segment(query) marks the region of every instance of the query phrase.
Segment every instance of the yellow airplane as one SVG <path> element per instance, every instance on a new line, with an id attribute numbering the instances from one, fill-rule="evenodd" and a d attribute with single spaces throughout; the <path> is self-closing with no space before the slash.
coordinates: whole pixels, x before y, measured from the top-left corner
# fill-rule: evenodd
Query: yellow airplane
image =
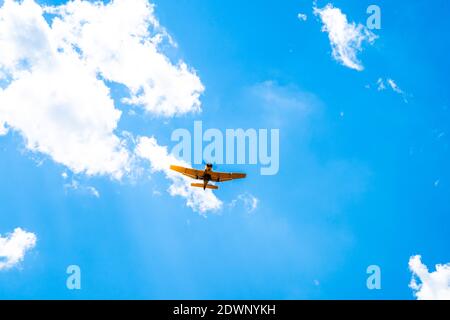
<path id="1" fill-rule="evenodd" d="M 218 186 L 210 184 L 209 185 L 209 181 L 220 182 L 230 181 L 231 180 L 245 178 L 247 174 L 241 173 L 231 173 L 215 172 L 212 170 L 213 166 L 212 164 L 206 164 L 205 170 L 199 170 L 172 165 L 171 164 L 170 169 L 178 172 L 182 174 L 191 178 L 199 180 L 203 180 L 203 184 L 199 183 L 192 183 L 191 186 L 194 187 L 200 187 L 204 189 L 218 189 Z"/>

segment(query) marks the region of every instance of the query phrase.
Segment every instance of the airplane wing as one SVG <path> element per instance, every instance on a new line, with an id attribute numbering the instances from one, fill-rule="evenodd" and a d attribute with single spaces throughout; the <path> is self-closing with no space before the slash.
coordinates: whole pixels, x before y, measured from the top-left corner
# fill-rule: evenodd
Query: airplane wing
<path id="1" fill-rule="evenodd" d="M 217 182 L 223 182 L 232 180 L 237 179 L 241 179 L 246 177 L 246 174 L 242 173 L 232 173 L 214 172 L 210 172 L 211 178 L 212 181 Z"/>
<path id="2" fill-rule="evenodd" d="M 203 179 L 203 175 L 204 171 L 194 169 L 190 168 L 187 168 L 179 166 L 172 165 L 171 164 L 170 169 L 178 172 L 184 175 L 194 179 Z"/>

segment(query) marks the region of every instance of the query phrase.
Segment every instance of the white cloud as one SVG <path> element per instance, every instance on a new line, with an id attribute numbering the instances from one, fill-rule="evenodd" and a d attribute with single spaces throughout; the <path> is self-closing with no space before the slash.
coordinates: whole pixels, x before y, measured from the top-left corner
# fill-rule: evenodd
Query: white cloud
<path id="1" fill-rule="evenodd" d="M 52 30 L 58 43 L 66 50 L 72 50 L 73 45 L 79 50 L 84 61 L 91 67 L 100 73 L 105 79 L 125 85 L 130 91 L 131 97 L 122 100 L 127 103 L 141 105 L 149 112 L 164 116 L 173 116 L 201 110 L 199 98 L 204 88 L 198 76 L 183 61 L 173 64 L 159 49 L 159 45 L 167 35 L 154 15 L 154 6 L 146 0 L 116 0 L 106 5 L 99 2 L 93 3 L 79 0 L 47 10 L 60 16 L 53 21 Z"/>
<path id="2" fill-rule="evenodd" d="M 381 78 L 380 77 L 377 81 L 377 89 L 378 91 L 382 91 L 386 89 L 386 87 L 383 79 Z"/>
<path id="3" fill-rule="evenodd" d="M 306 21 L 307 19 L 307 15 L 303 13 L 298 13 L 297 18 L 302 21 Z"/>
<path id="4" fill-rule="evenodd" d="M 409 286 L 413 291 L 418 300 L 450 300 L 450 263 L 444 264 L 436 264 L 436 270 L 430 273 L 426 265 L 422 263 L 420 254 L 411 257 L 409 261 L 409 268 L 413 275 Z"/>
<path id="5" fill-rule="evenodd" d="M 241 202 L 248 213 L 251 213 L 255 211 L 258 207 L 259 203 L 259 199 L 253 195 L 247 192 L 242 194 L 241 194 L 235 199 L 231 201 L 230 206 L 231 207 L 235 207 L 238 202 Z"/>
<path id="6" fill-rule="evenodd" d="M 3 122 L 2 124 L 0 121 L 0 136 L 5 135 L 8 133 L 8 128 L 6 127 L 6 123 Z M 1 93 L 1 88 L 0 91 Z"/>
<path id="7" fill-rule="evenodd" d="M 397 84 L 393 79 L 389 78 L 386 79 L 380 78 L 377 81 L 377 90 L 379 91 L 383 91 L 389 88 L 394 92 L 400 95 L 403 99 L 405 103 L 408 103 L 407 95 Z"/>
<path id="8" fill-rule="evenodd" d="M 186 199 L 187 206 L 198 212 L 203 214 L 209 211 L 218 211 L 222 206 L 222 202 L 214 194 L 211 190 L 206 190 L 190 187 L 192 180 L 174 171 L 170 170 L 169 166 L 172 164 L 189 167 L 189 164 L 179 160 L 174 156 L 168 153 L 167 148 L 159 145 L 154 137 L 139 137 L 136 149 L 136 154 L 140 157 L 149 161 L 153 172 L 163 172 L 168 179 L 173 182 L 167 191 L 173 196 L 180 196 Z"/>
<path id="9" fill-rule="evenodd" d="M 41 7 L 32 0 L 20 2 L 5 0 L 0 12 L 0 78 L 4 84 L 0 89 L 0 135 L 6 134 L 8 129 L 20 132 L 29 150 L 50 156 L 54 161 L 64 165 L 74 172 L 90 175 L 109 175 L 117 179 L 130 172 L 132 156 L 125 145 L 125 139 L 115 134 L 122 112 L 116 108 L 107 85 L 109 81 L 123 84 L 129 91 L 129 97 L 123 97 L 126 103 L 142 105 L 149 113 L 164 116 L 172 116 L 200 110 L 199 97 L 204 87 L 195 73 L 182 61 L 174 64 L 158 49 L 162 41 L 169 38 L 154 16 L 153 6 L 145 0 L 116 0 L 107 4 L 76 0 L 57 7 Z M 45 13 L 51 13 L 52 23 L 48 24 L 44 17 Z"/>
<path id="10" fill-rule="evenodd" d="M 100 193 L 95 187 L 91 186 L 87 186 L 82 184 L 78 181 L 76 179 L 72 179 L 70 183 L 63 184 L 66 191 L 69 190 L 77 191 L 81 193 L 90 195 L 95 197 L 96 198 L 100 198 Z M 63 179 L 67 179 L 67 176 L 66 178 Z"/>
<path id="11" fill-rule="evenodd" d="M 100 194 L 98 190 L 95 187 L 89 186 L 87 187 L 87 191 L 95 197 L 98 198 L 100 198 Z"/>
<path id="12" fill-rule="evenodd" d="M 152 193 L 154 196 L 158 196 L 158 197 L 162 195 L 162 193 L 158 190 L 153 190 Z"/>
<path id="13" fill-rule="evenodd" d="M 332 49 L 332 54 L 334 58 L 344 66 L 360 71 L 363 70 L 363 66 L 357 57 L 358 52 L 362 51 L 362 46 L 363 42 L 373 43 L 377 37 L 377 36 L 362 24 L 349 23 L 346 16 L 339 8 L 335 8 L 332 4 L 327 4 L 325 7 L 320 9 L 314 6 L 313 10 L 315 15 L 320 17 L 323 24 L 322 31 L 328 33 L 329 38 Z"/>
<path id="14" fill-rule="evenodd" d="M 20 228 L 16 228 L 13 233 L 8 234 L 4 237 L 0 236 L 0 270 L 4 270 L 12 268 L 23 260 L 25 255 L 27 251 L 35 247 L 37 239 L 36 235 L 32 233 L 24 231 Z"/>
<path id="15" fill-rule="evenodd" d="M 389 85 L 393 91 L 402 95 L 404 94 L 403 90 L 401 90 L 395 82 L 395 81 L 391 79 L 387 79 L 387 81 Z"/>
<path id="16" fill-rule="evenodd" d="M 20 78 L 12 82 L 0 95 L 0 115 L 8 124 L 12 128 L 20 132 L 26 141 L 26 147 L 33 152 L 39 152 L 50 156 L 53 160 L 66 166 L 76 173 L 85 173 L 89 175 L 102 174 L 109 174 L 119 179 L 127 170 L 129 155 L 120 139 L 114 134 L 121 112 L 115 108 L 106 86 L 74 59 L 62 56 L 53 58 L 52 64 L 36 65 L 34 71 L 24 73 Z"/>

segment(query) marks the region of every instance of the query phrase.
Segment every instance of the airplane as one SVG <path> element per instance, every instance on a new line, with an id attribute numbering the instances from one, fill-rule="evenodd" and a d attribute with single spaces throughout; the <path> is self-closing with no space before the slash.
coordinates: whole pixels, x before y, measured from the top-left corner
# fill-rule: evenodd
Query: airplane
<path id="1" fill-rule="evenodd" d="M 173 165 L 170 166 L 170 169 L 180 173 L 191 178 L 199 180 L 203 180 L 203 184 L 199 183 L 192 183 L 191 186 L 194 187 L 199 187 L 205 190 L 206 188 L 211 189 L 217 190 L 218 186 L 209 183 L 209 181 L 219 182 L 223 182 L 232 180 L 237 179 L 241 179 L 246 177 L 246 173 L 232 173 L 216 172 L 212 170 L 213 164 L 207 163 L 204 170 L 200 170 Z"/>

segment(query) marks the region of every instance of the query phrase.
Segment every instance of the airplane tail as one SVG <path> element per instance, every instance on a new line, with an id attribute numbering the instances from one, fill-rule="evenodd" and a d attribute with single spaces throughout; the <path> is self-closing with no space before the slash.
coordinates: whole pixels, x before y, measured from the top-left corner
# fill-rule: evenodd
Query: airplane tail
<path id="1" fill-rule="evenodd" d="M 204 184 L 198 183 L 192 183 L 191 186 L 194 187 L 204 188 Z M 219 186 L 208 184 L 206 186 L 207 189 L 212 189 L 217 190 Z"/>

